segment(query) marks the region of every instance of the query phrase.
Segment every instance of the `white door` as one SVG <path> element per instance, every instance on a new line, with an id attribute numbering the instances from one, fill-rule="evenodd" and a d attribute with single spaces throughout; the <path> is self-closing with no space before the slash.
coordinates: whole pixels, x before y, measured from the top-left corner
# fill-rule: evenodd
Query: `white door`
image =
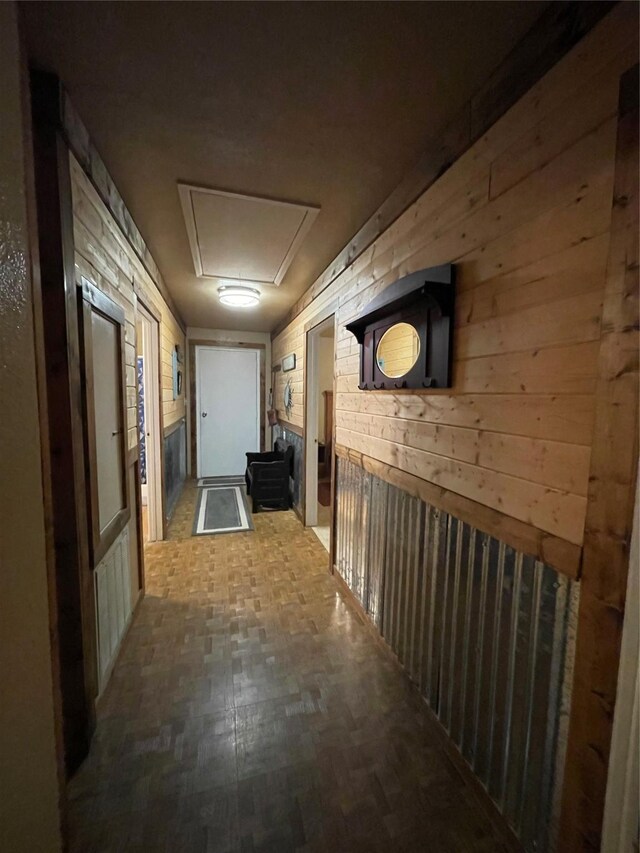
<path id="1" fill-rule="evenodd" d="M 260 411 L 259 402 L 260 382 L 259 351 L 239 348 L 229 349 L 205 346 L 196 348 L 196 379 L 197 397 L 196 401 L 198 452 L 198 477 L 207 477 L 239 475 L 244 473 L 246 466 L 246 452 L 255 452 L 260 450 Z"/>

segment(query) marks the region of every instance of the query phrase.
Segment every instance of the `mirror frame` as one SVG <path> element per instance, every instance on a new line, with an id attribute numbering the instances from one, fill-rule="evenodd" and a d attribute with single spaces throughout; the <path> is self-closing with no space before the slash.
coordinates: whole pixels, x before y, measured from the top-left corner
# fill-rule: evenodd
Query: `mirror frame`
<path id="1" fill-rule="evenodd" d="M 356 337 L 360 346 L 360 365 L 359 390 L 434 389 L 451 387 L 451 374 L 455 295 L 455 266 L 450 264 L 414 272 L 392 284 L 369 304 L 362 315 L 344 327 Z M 376 356 L 378 344 L 385 332 L 401 321 L 413 326 L 418 334 L 420 346 L 418 358 L 412 368 L 400 378 L 388 377 L 378 368 Z"/>

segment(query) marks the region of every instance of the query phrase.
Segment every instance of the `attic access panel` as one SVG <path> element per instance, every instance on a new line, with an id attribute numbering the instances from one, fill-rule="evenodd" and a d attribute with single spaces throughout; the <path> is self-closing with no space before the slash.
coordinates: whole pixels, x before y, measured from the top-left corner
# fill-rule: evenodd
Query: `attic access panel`
<path id="1" fill-rule="evenodd" d="M 362 390 L 431 389 L 451 387 L 451 372 L 455 295 L 455 266 L 448 264 L 422 270 L 404 277 L 388 287 L 372 301 L 357 319 L 346 325 L 346 329 L 354 335 L 360 345 L 360 379 L 358 387 Z"/>
<path id="2" fill-rule="evenodd" d="M 309 229 L 319 212 L 320 208 L 182 184 L 178 188 L 196 274 L 200 277 L 249 282 L 275 286 L 279 285 Z"/>

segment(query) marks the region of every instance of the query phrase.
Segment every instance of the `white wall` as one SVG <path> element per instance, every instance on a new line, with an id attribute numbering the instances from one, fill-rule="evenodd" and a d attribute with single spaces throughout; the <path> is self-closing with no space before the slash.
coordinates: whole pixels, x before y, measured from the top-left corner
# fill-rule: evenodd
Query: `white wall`
<path id="1" fill-rule="evenodd" d="M 28 235 L 25 164 L 25 121 L 21 99 L 20 75 L 21 67 L 15 2 L 4 2 L 0 6 L 0 291 L 0 392 L 4 404 L 0 430 L 0 850 L 15 853 L 55 853 L 61 849 L 57 766 L 44 513 L 30 253 Z"/>
<path id="2" fill-rule="evenodd" d="M 270 334 L 261 332 L 211 329 L 195 327 L 187 327 L 187 349 L 191 340 L 237 343 L 253 343 L 265 345 L 265 439 L 266 449 L 271 449 L 272 441 L 271 429 L 268 424 L 266 411 L 269 407 L 269 395 L 271 379 L 271 341 Z M 190 394 L 191 382 L 188 351 L 186 355 L 187 367 L 185 379 L 186 398 L 187 448 L 187 472 L 191 471 L 191 406 Z"/>

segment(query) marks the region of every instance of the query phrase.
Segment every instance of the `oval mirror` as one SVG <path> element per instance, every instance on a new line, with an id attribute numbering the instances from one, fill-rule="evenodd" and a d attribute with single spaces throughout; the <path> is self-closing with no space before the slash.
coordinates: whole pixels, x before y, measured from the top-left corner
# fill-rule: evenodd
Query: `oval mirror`
<path id="1" fill-rule="evenodd" d="M 420 341 L 416 329 L 408 323 L 400 322 L 390 327 L 383 335 L 378 343 L 376 351 L 376 363 L 381 372 L 389 378 L 396 378 L 401 377 L 408 373 L 415 364 L 418 358 L 420 350 Z"/>

